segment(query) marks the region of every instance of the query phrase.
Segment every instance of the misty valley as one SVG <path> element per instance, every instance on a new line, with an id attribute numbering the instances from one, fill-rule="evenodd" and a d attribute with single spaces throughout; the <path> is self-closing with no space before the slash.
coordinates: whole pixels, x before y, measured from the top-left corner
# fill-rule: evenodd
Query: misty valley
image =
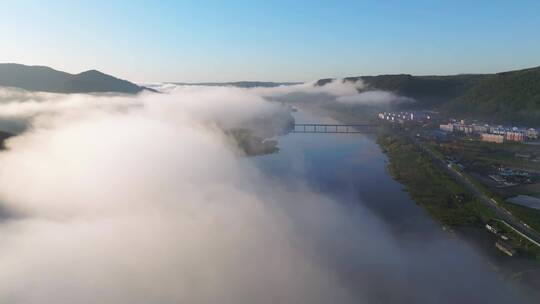
<path id="1" fill-rule="evenodd" d="M 114 292 L 102 298 L 138 301 L 146 296 L 147 290 L 131 286 L 144 286 L 169 298 L 198 302 L 215 293 L 242 302 L 259 299 L 259 293 L 270 293 L 279 298 L 308 297 L 310 302 L 327 303 L 339 297 L 341 302 L 398 303 L 404 299 L 411 303 L 457 303 L 478 302 L 507 303 L 517 298 L 528 300 L 536 283 L 527 279 L 508 281 L 506 277 L 536 267 L 534 260 L 504 260 L 493 247 L 484 245 L 489 233 L 480 228 L 451 231 L 417 204 L 388 171 L 389 159 L 377 141 L 378 133 L 294 133 L 295 124 L 323 123 L 332 125 L 348 119 L 350 111 L 343 112 L 341 106 L 364 111 L 354 119 L 373 122 L 373 104 L 383 107 L 395 102 L 401 104 L 403 98 L 390 94 L 363 95 L 356 84 L 336 79 L 319 87 L 311 83 L 251 87 L 161 84 L 137 95 L 40 93 L 11 88 L 3 89 L 1 97 L 8 102 L 0 104 L 0 127 L 7 132 L 0 158 L 4 222 L 3 247 L 0 258 L 13 267 L 24 261 L 36 263 L 34 267 L 3 272 L 4 277 L 18 273 L 16 284 L 35 280 L 41 286 L 27 296 L 57 298 L 48 291 L 72 284 L 71 292 L 79 298 L 82 292 L 102 290 Z M 54 280 L 44 280 L 48 267 L 63 269 Z M 169 289 L 168 284 L 199 287 L 187 289 Z M 31 249 L 47 243 L 42 252 Z M 0 291 L 15 296 L 9 288 Z M 237 293 L 249 289 L 253 294 Z M 124 279 L 111 281 L 120 274 Z"/>
<path id="2" fill-rule="evenodd" d="M 540 1 L 444 1 L 301 1 L 130 1 L 0 0 L 0 295 L 1 304 L 540 304 L 540 56 Z"/>
<path id="3" fill-rule="evenodd" d="M 15 285 L 32 280 L 40 285 L 28 297 L 63 298 L 49 291 L 68 285 L 74 297 L 89 291 L 110 291 L 102 299 L 128 299 L 137 304 L 149 291 L 190 302 L 213 302 L 205 297 L 216 294 L 240 302 L 259 299 L 261 292 L 280 298 L 308 297 L 310 302 L 326 303 L 338 297 L 341 302 L 397 303 L 457 303 L 478 302 L 507 303 L 517 298 L 526 301 L 534 295 L 535 281 L 505 278 L 537 267 L 534 259 L 506 259 L 486 241 L 492 236 L 479 226 L 448 226 L 418 204 L 388 170 L 390 159 L 378 141 L 380 130 L 366 133 L 294 133 L 295 124 L 340 124 L 351 115 L 340 107 L 359 107 L 365 113 L 355 118 L 375 125 L 372 107 L 400 103 L 403 98 L 379 93 L 365 97 L 356 84 L 337 79 L 321 86 L 312 83 L 246 87 L 184 84 L 153 85 L 152 90 L 134 95 L 40 93 L 11 88 L 2 89 L 2 98 L 8 101 L 0 104 L 0 127 L 5 130 L 4 149 L 0 154 L 2 207 L 4 211 L 1 259 L 14 268 L 3 271 L 4 279 L 16 273 Z M 49 266 L 62 270 L 53 280 L 47 279 Z M 171 283 L 196 287 L 187 289 L 168 288 Z M 0 293 L 15 296 L 8 284 Z M 20 271 L 19 262 L 35 265 Z M 254 294 L 242 292 L 248 285 Z"/>

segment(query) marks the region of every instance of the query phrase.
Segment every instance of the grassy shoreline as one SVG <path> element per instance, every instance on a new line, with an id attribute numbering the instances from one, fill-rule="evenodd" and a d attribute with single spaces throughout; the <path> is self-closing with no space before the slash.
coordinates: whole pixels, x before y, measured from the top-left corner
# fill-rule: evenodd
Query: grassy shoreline
<path id="1" fill-rule="evenodd" d="M 471 228 L 483 230 L 487 238 L 490 234 L 484 227 L 486 223 L 492 224 L 512 238 L 512 245 L 520 251 L 520 256 L 540 261 L 540 250 L 517 234 L 496 221 L 496 217 L 492 210 L 487 207 L 460 184 L 433 163 L 431 159 L 420 151 L 411 141 L 408 132 L 399 128 L 395 128 L 391 125 L 383 124 L 378 127 L 375 137 L 378 144 L 389 159 L 388 169 L 393 178 L 404 186 L 414 202 L 426 210 L 430 216 L 440 223 L 446 230 L 455 231 L 461 228 Z M 315 108 L 319 114 L 329 116 L 338 121 L 345 123 L 356 123 L 360 121 L 376 121 L 366 113 L 361 114 L 338 111 L 334 109 L 327 109 Z M 482 186 L 480 191 L 488 191 Z"/>
<path id="2" fill-rule="evenodd" d="M 393 178 L 402 184 L 415 202 L 426 210 L 435 219 L 445 227 L 456 228 L 470 227 L 483 228 L 486 223 L 490 223 L 511 237 L 511 243 L 518 251 L 522 257 L 540 260 L 540 250 L 518 235 L 497 222 L 495 214 L 463 187 L 439 168 L 426 156 L 422 154 L 403 131 L 393 129 L 386 125 L 380 127 L 377 137 L 377 142 L 389 158 L 389 171 Z"/>
<path id="3" fill-rule="evenodd" d="M 407 136 L 398 136 L 397 131 L 391 130 L 386 126 L 382 126 L 379 130 L 377 141 L 389 158 L 389 171 L 395 180 L 399 181 L 409 193 L 415 202 L 427 210 L 429 214 L 445 226 L 472 226 L 481 227 L 493 216 L 493 212 L 475 198 L 462 186 L 435 166 L 427 156 L 421 154 L 412 142 L 408 140 Z"/>

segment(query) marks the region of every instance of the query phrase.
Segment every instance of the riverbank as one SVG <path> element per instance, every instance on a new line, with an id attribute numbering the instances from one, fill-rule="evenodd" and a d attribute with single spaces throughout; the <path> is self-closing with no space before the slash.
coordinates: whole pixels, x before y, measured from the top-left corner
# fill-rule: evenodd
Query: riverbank
<path id="1" fill-rule="evenodd" d="M 409 193 L 412 199 L 425 210 L 446 229 L 451 230 L 460 227 L 469 227 L 480 228 L 486 231 L 485 224 L 489 223 L 494 226 L 503 234 L 512 237 L 508 241 L 518 252 L 521 257 L 540 261 L 540 249 L 504 224 L 500 220 L 510 221 L 513 226 L 517 221 L 508 217 L 500 207 L 490 201 L 488 197 L 497 197 L 492 193 L 485 193 L 486 189 L 480 187 L 456 167 L 446 168 L 444 157 L 439 151 L 421 143 L 411 136 L 417 132 L 389 124 L 379 124 L 380 128 L 374 138 L 389 158 L 389 164 L 388 168 L 394 179 L 402 184 Z M 360 121 L 372 121 L 374 117 L 368 112 L 357 112 L 342 111 L 342 109 L 324 108 L 326 114 L 343 123 L 356 123 Z"/>
<path id="2" fill-rule="evenodd" d="M 471 249 L 482 257 L 482 264 L 493 271 L 492 275 L 504 280 L 518 289 L 523 289 L 525 294 L 533 294 L 532 298 L 540 298 L 540 264 L 530 256 L 519 254 L 509 257 L 494 246 L 501 237 L 488 231 L 483 224 L 494 215 L 477 201 L 470 203 L 474 196 L 434 161 L 414 143 L 409 134 L 399 129 L 387 129 L 382 132 L 355 136 L 351 135 L 295 134 L 293 141 L 290 137 L 285 138 L 286 143 L 279 142 L 284 151 L 269 157 L 276 157 L 290 150 L 289 144 L 297 145 L 300 137 L 305 144 L 311 145 L 323 138 L 331 148 L 330 158 L 320 151 L 321 145 L 312 146 L 308 151 L 316 150 L 306 159 L 315 158 L 317 166 L 309 167 L 310 172 L 320 171 L 326 183 L 333 187 L 322 187 L 325 191 L 347 184 L 354 189 L 362 205 L 389 224 L 396 235 L 409 237 L 414 234 L 425 246 L 449 237 Z M 369 121 L 368 115 L 344 115 L 313 105 L 299 106 L 299 113 L 309 112 L 308 118 L 302 117 L 299 122 L 357 123 Z M 337 165 L 346 160 L 349 153 L 355 164 Z M 381 138 L 386 133 L 392 141 L 382 143 Z M 451 202 L 440 199 L 443 191 Z M 279 168 L 290 168 L 288 164 L 284 165 L 280 160 Z M 454 187 L 447 187 L 448 182 L 454 183 Z M 427 167 L 430 172 L 431 176 L 425 173 Z M 428 181 L 419 179 L 429 176 Z M 393 148 L 391 152 L 389 143 L 393 143 Z M 318 182 L 315 188 L 322 188 Z M 417 180 L 412 174 L 419 175 Z M 341 145 L 342 140 L 347 146 Z M 453 251 L 457 258 L 457 251 Z M 482 211 L 477 212 L 476 207 Z"/>
<path id="3" fill-rule="evenodd" d="M 340 229 L 328 235 L 333 239 L 340 239 L 344 242 L 324 249 L 334 256 L 337 252 L 346 253 L 352 260 L 345 261 L 342 254 L 338 257 L 346 275 L 342 281 L 350 282 L 353 287 L 359 284 L 366 284 L 372 295 L 371 302 L 379 302 L 387 290 L 379 286 L 392 286 L 396 300 L 407 298 L 412 289 L 419 299 L 407 299 L 419 303 L 427 292 L 441 293 L 440 299 L 452 299 L 447 303 L 458 303 L 462 300 L 475 298 L 479 302 L 498 302 L 494 301 L 482 301 L 478 295 L 485 291 L 484 287 L 490 285 L 488 294 L 514 294 L 515 303 L 527 303 L 517 299 L 530 295 L 528 291 L 521 292 L 522 287 L 507 283 L 505 279 L 516 273 L 531 269 L 525 265 L 515 265 L 517 261 L 527 263 L 531 261 L 504 256 L 494 246 L 494 241 L 486 242 L 487 250 L 505 263 L 504 267 L 472 243 L 476 240 L 465 239 L 460 231 L 449 232 L 441 230 L 441 225 L 405 191 L 403 185 L 392 177 L 388 169 L 389 159 L 377 143 L 375 133 L 357 134 L 291 133 L 277 137 L 280 152 L 258 157 L 246 158 L 245 161 L 255 164 L 266 175 L 283 183 L 285 187 L 295 189 L 300 185 L 331 199 L 328 204 L 346 212 L 347 216 L 355 226 L 351 233 L 346 235 Z M 322 109 L 312 111 L 300 106 L 294 115 L 296 123 L 341 123 Z M 483 236 L 487 233 L 484 227 L 466 226 Z M 326 212 L 316 215 L 307 211 L 306 218 L 332 216 Z M 372 252 L 376 262 L 367 261 L 365 249 Z M 363 252 L 347 253 L 351 247 L 358 248 Z M 301 196 L 302 203 L 310 204 Z M 312 229 L 301 233 L 313 233 Z M 399 261 L 400 267 L 391 261 Z M 441 284 L 431 284 L 432 280 Z M 442 291 L 433 291 L 440 287 Z"/>
<path id="4" fill-rule="evenodd" d="M 464 188 L 440 170 L 409 141 L 405 135 L 399 136 L 396 130 L 392 130 L 387 126 L 381 126 L 378 131 L 377 142 L 389 158 L 389 170 L 392 176 L 404 186 L 414 200 L 429 212 L 431 216 L 437 220 L 444 226 L 450 227 L 457 226 L 472 226 L 481 227 L 494 216 L 493 212 L 487 208 L 475 198 Z"/>
<path id="5" fill-rule="evenodd" d="M 263 138 L 264 137 L 257 136 L 251 131 L 247 129 L 234 129 L 226 132 L 236 143 L 239 148 L 248 156 L 254 156 L 270 154 L 278 152 L 279 150 L 277 141 Z"/>
<path id="6" fill-rule="evenodd" d="M 377 142 L 389 158 L 388 168 L 391 175 L 402 184 L 415 202 L 422 207 L 448 231 L 455 233 L 485 255 L 494 270 L 510 281 L 521 281 L 520 285 L 525 287 L 528 291 L 539 296 L 540 278 L 540 250 L 535 246 L 507 227 L 498 219 L 495 213 L 476 198 L 466 189 L 434 164 L 432 160 L 422 153 L 403 130 L 393 129 L 389 126 L 381 126 L 377 135 Z M 501 242 L 508 244 L 515 250 L 515 254 L 512 258 L 495 248 L 495 244 L 501 244 Z M 485 228 L 486 223 L 498 230 L 498 234 L 488 232 Z M 527 276 L 516 275 L 526 272 Z M 507 239 L 502 241 L 501 236 Z"/>
<path id="7" fill-rule="evenodd" d="M 496 228 L 500 237 L 507 243 L 514 248 L 519 256 L 524 258 L 540 260 L 540 250 L 522 237 L 506 227 L 498 218 L 496 214 L 461 184 L 437 167 L 431 159 L 419 150 L 405 131 L 383 124 L 379 129 L 377 141 L 390 159 L 389 170 L 393 177 L 402 184 L 410 194 L 414 201 L 428 211 L 432 217 L 439 221 L 445 227 L 453 228 L 474 227 L 481 228 L 488 224 Z"/>

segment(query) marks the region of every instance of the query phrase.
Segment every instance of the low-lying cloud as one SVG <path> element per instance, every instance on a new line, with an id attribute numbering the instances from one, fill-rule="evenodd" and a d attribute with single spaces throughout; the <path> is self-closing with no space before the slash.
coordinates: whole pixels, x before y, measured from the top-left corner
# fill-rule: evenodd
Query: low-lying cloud
<path id="1" fill-rule="evenodd" d="M 17 304 L 110 303 L 325 303 L 422 302 L 429 303 L 472 298 L 502 303 L 507 299 L 488 296 L 484 291 L 465 295 L 454 294 L 485 278 L 481 276 L 464 278 L 462 284 L 440 282 L 446 276 L 454 279 L 463 273 L 457 268 L 446 273 L 435 272 L 437 261 L 420 263 L 425 251 L 445 261 L 451 258 L 446 241 L 418 246 L 410 243 L 405 250 L 373 214 L 361 208 L 354 213 L 299 181 L 292 187 L 270 177 L 244 158 L 224 130 L 241 127 L 252 122 L 289 115 L 282 105 L 264 99 L 273 92 L 232 88 L 168 87 L 165 94 L 144 93 L 138 96 L 44 95 L 24 95 L 0 104 L 0 121 L 21 127 L 18 135 L 6 141 L 7 150 L 0 152 L 0 204 L 8 213 L 0 222 L 0 302 Z M 409 263 L 420 265 L 422 282 L 407 284 L 407 277 L 417 272 Z M 470 261 L 463 261 L 465 269 L 480 267 Z M 488 280 L 485 286 L 498 286 L 495 280 Z M 395 296 L 382 296 L 384 289 Z"/>
<path id="2" fill-rule="evenodd" d="M 367 91 L 352 95 L 340 96 L 336 98 L 336 101 L 346 104 L 355 105 L 365 105 L 369 106 L 386 105 L 408 102 L 412 102 L 413 100 L 409 98 L 399 96 L 393 93 L 385 91 L 377 90 Z"/>
<path id="3" fill-rule="evenodd" d="M 281 96 L 294 93 L 321 94 L 325 94 L 329 96 L 349 96 L 358 94 L 359 90 L 366 88 L 364 84 L 361 80 L 355 82 L 349 81 L 344 81 L 340 79 L 336 79 L 322 85 L 318 85 L 316 81 L 292 85 L 283 85 L 276 87 L 264 88 L 266 87 L 258 87 L 250 89 L 252 91 L 264 96 L 271 96 L 269 97 Z"/>
<path id="4" fill-rule="evenodd" d="M 238 126 L 254 117 L 275 116 L 282 113 L 281 106 L 267 102 L 260 97 L 241 90 L 217 88 L 183 88 L 169 94 L 144 94 L 136 98 L 121 96 L 55 95 L 46 100 L 0 105 L 0 118 L 28 124 L 24 132 L 7 142 L 7 150 L 0 153 L 0 202 L 10 213 L 0 224 L 0 302 L 7 303 L 248 303 L 302 302 L 325 303 L 335 300 L 345 303 L 353 300 L 311 249 L 310 242 L 297 232 L 295 216 L 284 212 L 285 204 L 306 200 L 314 210 L 338 211 L 325 199 L 306 191 L 291 193 L 272 186 L 275 181 L 269 180 L 241 157 L 222 129 Z"/>
<path id="5" fill-rule="evenodd" d="M 322 83 L 310 82 L 294 85 L 284 85 L 272 88 L 255 88 L 249 89 L 260 95 L 282 101 L 289 102 L 302 102 L 317 103 L 321 105 L 341 104 L 350 105 L 373 106 L 383 106 L 383 107 L 405 103 L 413 103 L 413 99 L 398 95 L 392 92 L 384 91 L 371 88 L 360 79 L 354 81 L 341 79 L 334 79 Z"/>

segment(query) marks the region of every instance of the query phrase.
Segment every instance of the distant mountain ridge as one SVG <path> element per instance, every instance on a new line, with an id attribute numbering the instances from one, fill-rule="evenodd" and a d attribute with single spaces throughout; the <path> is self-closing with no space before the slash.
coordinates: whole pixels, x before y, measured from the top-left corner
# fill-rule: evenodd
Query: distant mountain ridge
<path id="1" fill-rule="evenodd" d="M 176 85 L 190 85 L 213 86 L 230 86 L 242 88 L 266 87 L 275 87 L 285 85 L 291 85 L 302 84 L 299 82 L 274 82 L 252 81 L 238 81 L 234 82 L 208 82 L 194 83 L 172 82 L 168 82 Z"/>
<path id="2" fill-rule="evenodd" d="M 29 66 L 20 64 L 8 63 L 0 64 L 0 86 L 19 88 L 30 91 L 38 91 L 60 93 L 102 93 L 109 92 L 118 93 L 135 94 L 147 89 L 125 80 L 120 79 L 103 73 L 96 70 L 91 70 L 76 74 L 71 74 L 66 72 L 60 71 L 44 66 Z"/>
<path id="3" fill-rule="evenodd" d="M 505 122 L 510 121 L 529 124 L 540 125 L 540 67 L 491 74 L 466 74 L 443 76 L 415 76 L 406 74 L 352 77 L 343 78 L 343 81 L 355 82 L 361 80 L 366 87 L 362 91 L 377 90 L 391 91 L 398 95 L 414 99 L 416 103 L 410 104 L 406 107 L 441 110 L 459 116 Z M 329 83 L 333 79 L 321 79 L 315 83 L 320 86 Z"/>

